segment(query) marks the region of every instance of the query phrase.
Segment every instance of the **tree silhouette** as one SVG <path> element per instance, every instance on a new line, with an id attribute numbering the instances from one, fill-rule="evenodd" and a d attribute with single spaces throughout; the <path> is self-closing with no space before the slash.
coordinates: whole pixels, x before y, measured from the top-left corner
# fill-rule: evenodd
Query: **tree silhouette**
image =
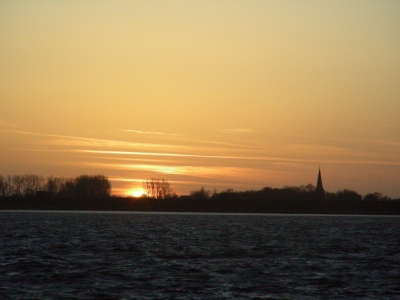
<path id="1" fill-rule="evenodd" d="M 3 197 L 7 196 L 8 185 L 7 182 L 6 177 L 5 177 L 1 175 L 0 176 L 0 196 Z"/>
<path id="2" fill-rule="evenodd" d="M 18 195 L 22 195 L 22 191 L 24 183 L 24 177 L 20 175 L 14 175 L 12 178 L 14 189 L 15 194 Z"/>
<path id="3" fill-rule="evenodd" d="M 63 179 L 64 178 L 50 176 L 48 178 L 47 176 L 47 181 L 45 185 L 44 184 L 44 189 L 54 195 L 60 192 L 62 187 Z"/>
<path id="4" fill-rule="evenodd" d="M 372 193 L 365 195 L 366 196 L 362 199 L 365 201 L 378 201 L 382 199 L 382 195 L 381 193 L 375 192 L 376 193 Z"/>
<path id="5" fill-rule="evenodd" d="M 356 192 L 351 190 L 345 189 L 341 191 L 338 191 L 337 194 L 337 199 L 340 201 L 360 201 L 362 200 L 362 196 Z"/>
<path id="6" fill-rule="evenodd" d="M 100 198 L 109 197 L 111 190 L 111 185 L 107 178 L 103 175 L 90 176 L 86 175 L 81 175 L 75 179 L 75 191 L 77 196 L 83 198 Z"/>
<path id="7" fill-rule="evenodd" d="M 143 182 L 143 187 L 148 197 L 159 199 L 163 199 L 174 196 L 174 194 L 169 182 L 163 179 L 150 178 L 152 179 L 148 180 L 147 180 Z"/>
<path id="8" fill-rule="evenodd" d="M 204 190 L 206 189 L 203 187 L 199 190 L 195 191 L 193 191 L 190 193 L 191 197 L 196 198 L 194 199 L 202 200 L 209 199 L 211 194 L 212 193 L 208 190 Z M 232 191 L 233 193 L 233 190 Z"/>

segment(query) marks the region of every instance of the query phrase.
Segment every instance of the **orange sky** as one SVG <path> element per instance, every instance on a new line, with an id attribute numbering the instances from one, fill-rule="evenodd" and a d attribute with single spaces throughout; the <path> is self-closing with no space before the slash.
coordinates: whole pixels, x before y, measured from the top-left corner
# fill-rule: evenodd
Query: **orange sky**
<path id="1" fill-rule="evenodd" d="M 141 187 L 141 181 L 153 177 L 167 179 L 179 195 L 201 188 L 243 190 L 315 183 L 320 165 L 325 189 L 332 192 L 345 188 L 364 194 L 377 191 L 392 197 L 400 197 L 400 1 L 153 1 L 0 1 L 0 175 L 33 173 L 38 175 L 75 176 L 82 174 L 103 174 L 111 178 L 114 193 L 125 194 Z"/>

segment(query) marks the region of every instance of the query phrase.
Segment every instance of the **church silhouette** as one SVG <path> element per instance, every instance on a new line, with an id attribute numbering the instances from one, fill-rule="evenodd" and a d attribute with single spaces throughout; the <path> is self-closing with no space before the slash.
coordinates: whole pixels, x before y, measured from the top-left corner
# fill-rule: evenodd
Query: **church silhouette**
<path id="1" fill-rule="evenodd" d="M 321 171 L 319 167 L 319 169 L 317 183 L 316 190 L 315 188 L 315 193 L 318 199 L 324 199 L 325 197 L 325 191 L 323 187 L 322 180 Z"/>

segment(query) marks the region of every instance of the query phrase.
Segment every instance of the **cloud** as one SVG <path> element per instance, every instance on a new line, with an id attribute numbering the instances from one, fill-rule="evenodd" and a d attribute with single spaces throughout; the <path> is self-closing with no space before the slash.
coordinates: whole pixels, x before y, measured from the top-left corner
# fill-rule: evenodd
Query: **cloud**
<path id="1" fill-rule="evenodd" d="M 166 144 L 162 144 L 134 142 L 129 142 L 117 140 L 101 139 L 83 137 L 63 135 L 38 133 L 32 132 L 12 130 L 7 131 L 20 134 L 50 138 L 49 140 L 39 141 L 38 140 L 37 144 L 49 145 L 60 146 L 70 146 L 93 147 L 116 148 L 134 148 L 165 149 L 163 150 L 173 149 L 177 150 L 178 149 L 190 149 L 191 147 L 187 146 Z"/>
<path id="2" fill-rule="evenodd" d="M 248 133 L 255 132 L 248 128 L 234 128 L 232 129 L 218 129 L 218 131 L 225 133 Z"/>
<path id="3" fill-rule="evenodd" d="M 149 180 L 150 178 L 143 179 L 141 178 L 136 178 L 118 177 L 109 177 L 109 180 L 114 182 L 118 182 L 137 183 L 142 183 L 146 180 Z M 205 181 L 203 183 L 203 181 L 196 179 L 192 180 L 168 180 L 169 183 L 177 185 L 192 185 L 205 184 L 209 182 Z"/>
<path id="4" fill-rule="evenodd" d="M 192 145 L 197 144 L 201 145 L 205 144 L 213 146 L 213 145 L 224 146 L 227 148 L 231 149 L 235 149 L 239 148 L 244 149 L 251 149 L 254 147 L 250 147 L 246 144 L 242 144 L 229 142 L 225 142 L 212 140 L 194 139 L 184 138 L 173 138 L 174 141 L 186 142 L 190 142 Z M 214 148 L 208 148 L 214 150 L 212 151 L 219 150 Z M 199 149 L 198 145 L 194 148 Z M 201 149 L 204 149 L 204 145 L 203 148 Z"/>
<path id="5" fill-rule="evenodd" d="M 229 159 L 233 159 L 254 160 L 264 160 L 267 158 L 259 157 L 242 156 L 220 155 L 203 155 L 199 154 L 177 153 L 154 152 L 131 151 L 115 151 L 95 150 L 71 150 L 75 152 L 88 153 L 101 154 L 124 155 L 128 155 L 149 156 L 172 157 L 181 157 L 204 158 L 210 158 Z M 273 158 L 270 159 L 273 160 Z"/>
<path id="6" fill-rule="evenodd" d="M 287 147 L 287 149 L 296 153 L 304 153 L 332 155 L 344 155 L 344 154 L 348 155 L 350 154 L 350 150 L 348 148 L 344 147 L 333 146 L 329 146 L 314 144 L 292 144 Z"/>
<path id="7" fill-rule="evenodd" d="M 119 164 L 97 163 L 93 163 L 89 162 L 84 165 L 89 166 L 103 168 L 107 169 L 130 170 L 134 170 L 143 171 L 161 174 L 165 174 L 182 175 L 198 177 L 219 178 L 223 177 L 228 178 L 248 177 L 249 175 L 262 174 L 262 171 L 258 169 L 238 167 L 212 166 L 179 166 L 163 165 L 141 164 Z"/>
<path id="8" fill-rule="evenodd" d="M 145 143 L 137 142 L 130 142 L 114 140 L 90 139 L 84 138 L 70 137 L 72 138 L 60 139 L 56 139 L 48 141 L 41 141 L 40 144 L 54 145 L 59 146 L 73 146 L 92 147 L 115 148 L 130 148 L 128 149 L 136 148 L 155 149 L 153 148 L 166 150 L 169 149 L 189 149 L 192 147 L 186 146 L 166 144 Z"/>
<path id="9" fill-rule="evenodd" d="M 185 138 L 183 134 L 176 134 L 174 133 L 172 134 L 161 132 L 142 131 L 136 130 L 123 130 L 121 131 L 128 132 L 132 132 L 140 134 L 145 134 L 163 136 L 167 137 L 171 140 L 183 142 L 187 142 L 199 144 L 203 144 L 218 145 L 231 147 L 233 146 L 237 148 L 250 148 L 246 145 L 235 143 L 208 140 L 196 139 Z"/>
<path id="10" fill-rule="evenodd" d="M 370 143 L 385 145 L 395 146 L 396 147 L 400 147 L 400 142 L 391 140 L 372 139 L 357 139 L 358 141 Z"/>
<path id="11" fill-rule="evenodd" d="M 100 157 L 96 157 L 96 159 L 105 160 L 119 161 L 130 162 L 146 162 L 157 163 L 164 162 L 166 161 L 165 157 L 164 159 L 158 159 L 140 158 L 130 158 L 122 157 L 104 156 L 98 156 Z M 177 160 L 174 160 L 168 159 L 168 162 L 171 163 L 177 162 Z"/>
<path id="12" fill-rule="evenodd" d="M 127 132 L 131 132 L 139 134 L 156 135 L 163 135 L 178 136 L 182 136 L 182 134 L 178 134 L 174 133 L 172 134 L 161 132 L 144 131 L 137 130 L 125 129 L 120 131 Z"/>
<path id="13" fill-rule="evenodd" d="M 287 137 L 294 137 L 303 139 L 316 140 L 336 141 L 339 142 L 346 142 L 350 141 L 348 139 L 338 138 L 334 138 L 323 136 L 308 135 L 294 134 L 287 133 L 283 134 L 280 133 L 279 135 L 283 135 Z"/>
<path id="14" fill-rule="evenodd" d="M 110 177 L 109 180 L 112 181 L 130 182 L 142 183 L 144 180 L 144 179 L 128 178 L 114 177 Z"/>
<path id="15" fill-rule="evenodd" d="M 242 160 L 266 161 L 275 162 L 289 162 L 310 163 L 314 163 L 321 164 L 319 163 L 348 164 L 358 164 L 379 165 L 377 164 L 386 165 L 400 165 L 400 161 L 386 160 L 376 160 L 357 159 L 355 158 L 350 160 L 342 159 L 314 159 L 302 158 L 280 157 L 252 156 L 246 156 L 212 155 L 203 155 L 179 153 L 166 153 L 148 152 L 126 151 L 113 151 L 91 150 L 72 150 L 72 151 L 84 153 L 103 154 L 143 156 L 177 157 L 200 158 L 209 158 Z"/>
<path id="16" fill-rule="evenodd" d="M 43 137 L 43 139 L 32 142 L 39 145 L 65 147 L 78 147 L 82 149 L 95 147 L 96 148 L 120 149 L 135 150 L 151 152 L 160 151 L 166 151 L 200 153 L 223 153 L 228 151 L 230 153 L 254 149 L 254 147 L 252 147 L 247 144 L 233 143 L 196 139 L 190 139 L 169 135 L 167 139 L 173 139 L 175 143 L 168 143 L 164 142 L 158 143 L 132 142 L 117 140 L 92 138 L 76 136 L 40 133 L 18 130 L 5 130 L 12 133 Z M 186 157 L 191 155 L 181 155 Z M 214 145 L 222 147 L 217 148 Z M 196 157 L 202 157 L 200 154 Z M 160 133 L 160 135 L 164 135 L 164 133 Z M 177 155 L 169 155 L 172 156 L 179 156 Z"/>

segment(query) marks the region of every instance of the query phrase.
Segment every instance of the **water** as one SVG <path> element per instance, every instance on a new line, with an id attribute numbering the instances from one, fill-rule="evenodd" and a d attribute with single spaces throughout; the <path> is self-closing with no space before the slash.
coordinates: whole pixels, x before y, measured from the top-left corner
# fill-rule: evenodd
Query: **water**
<path id="1" fill-rule="evenodd" d="M 302 216 L 161 214 L 0 212 L 0 299 L 396 299 L 400 299 L 400 218 L 390 217 Z"/>

